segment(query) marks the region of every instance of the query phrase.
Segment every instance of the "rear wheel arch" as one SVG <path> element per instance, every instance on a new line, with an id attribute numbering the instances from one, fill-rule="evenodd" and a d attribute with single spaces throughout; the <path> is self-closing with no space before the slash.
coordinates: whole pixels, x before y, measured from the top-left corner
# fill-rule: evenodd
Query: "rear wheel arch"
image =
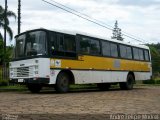
<path id="1" fill-rule="evenodd" d="M 123 90 L 129 90 L 133 89 L 133 85 L 135 81 L 135 77 L 133 72 L 129 72 L 126 79 L 126 82 L 120 82 L 119 85 L 120 83 L 120 88 Z"/>
<path id="2" fill-rule="evenodd" d="M 132 75 L 134 79 L 134 84 L 135 82 L 135 75 L 133 71 L 129 71 L 127 76 L 128 78 L 128 75 Z M 126 78 L 126 80 L 127 80 L 127 79 Z"/>

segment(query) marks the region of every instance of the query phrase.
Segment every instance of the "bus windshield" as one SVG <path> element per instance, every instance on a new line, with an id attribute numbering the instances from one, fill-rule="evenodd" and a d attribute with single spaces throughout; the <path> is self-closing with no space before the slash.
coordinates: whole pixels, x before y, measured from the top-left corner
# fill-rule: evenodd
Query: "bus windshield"
<path id="1" fill-rule="evenodd" d="M 25 34 L 23 34 L 17 37 L 16 40 L 16 52 L 15 50 L 16 54 L 15 54 L 16 56 L 14 57 L 19 58 L 32 56 L 47 55 L 47 51 L 46 36 L 46 32 L 42 31 L 36 31 L 34 32 L 28 32 Z"/>

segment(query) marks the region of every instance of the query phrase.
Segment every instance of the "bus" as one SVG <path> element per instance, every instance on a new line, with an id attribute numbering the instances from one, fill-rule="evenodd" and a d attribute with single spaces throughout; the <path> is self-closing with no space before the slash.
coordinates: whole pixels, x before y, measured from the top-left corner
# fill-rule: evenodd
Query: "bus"
<path id="1" fill-rule="evenodd" d="M 16 41 L 15 50 L 15 58 L 11 61 L 9 65 L 10 69 L 10 81 L 16 83 L 25 84 L 31 92 L 35 93 L 40 92 L 43 86 L 54 87 L 57 92 L 62 93 L 68 92 L 70 84 L 96 84 L 100 90 L 105 90 L 109 89 L 112 84 L 119 84 L 120 88 L 124 90 L 131 90 L 136 80 L 148 80 L 152 77 L 151 57 L 149 47 L 142 45 L 134 45 L 120 41 L 111 39 L 107 39 L 99 36 L 90 35 L 85 33 L 70 32 L 53 30 L 55 31 L 40 28 L 42 29 L 36 29 L 24 32 L 20 34 L 15 37 Z"/>

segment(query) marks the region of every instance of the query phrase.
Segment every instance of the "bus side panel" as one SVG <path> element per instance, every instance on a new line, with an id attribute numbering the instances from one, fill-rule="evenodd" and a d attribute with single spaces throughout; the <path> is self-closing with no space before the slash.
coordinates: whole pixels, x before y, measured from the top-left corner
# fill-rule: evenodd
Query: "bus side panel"
<path id="1" fill-rule="evenodd" d="M 123 72 L 107 71 L 88 71 L 76 70 L 72 70 L 73 73 L 75 78 L 75 84 L 80 84 L 95 83 L 108 83 L 121 82 L 125 82 L 126 80 L 126 79 L 128 72 Z"/>
<path id="2" fill-rule="evenodd" d="M 113 79 L 113 82 L 126 82 L 128 73 L 128 71 L 112 71 L 112 78 L 110 79 Z"/>
<path id="3" fill-rule="evenodd" d="M 93 83 L 93 80 L 91 83 L 91 71 L 87 70 L 89 71 L 81 70 L 72 70 L 72 72 L 74 76 L 75 80 L 75 84 L 80 84 Z"/>
<path id="4" fill-rule="evenodd" d="M 56 80 L 58 75 L 61 70 L 50 69 L 50 80 L 49 84 L 56 84 Z"/>
<path id="5" fill-rule="evenodd" d="M 149 72 L 134 72 L 135 76 L 135 80 L 147 80 L 151 79 L 151 73 Z"/>

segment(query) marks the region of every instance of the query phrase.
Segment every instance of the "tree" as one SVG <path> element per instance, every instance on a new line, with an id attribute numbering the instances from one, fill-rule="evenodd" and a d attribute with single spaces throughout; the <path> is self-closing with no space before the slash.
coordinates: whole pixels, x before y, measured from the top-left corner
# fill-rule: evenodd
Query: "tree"
<path id="1" fill-rule="evenodd" d="M 0 5 L 0 27 L 1 29 L 5 29 L 6 27 L 6 30 L 10 38 L 11 41 L 13 37 L 13 33 L 12 30 L 9 25 L 10 25 L 9 19 L 10 17 L 14 17 L 16 20 L 16 16 L 15 13 L 11 11 L 6 11 L 5 13 L 5 9 Z M 11 60 L 8 58 L 10 58 L 10 54 L 12 50 L 12 49 L 11 47 L 7 47 L 7 49 L 5 49 L 6 47 L 6 41 L 3 41 L 3 36 L 1 32 L 0 33 L 0 52 L 1 50 L 0 55 L 0 64 L 1 64 L 5 61 L 6 63 L 10 61 L 7 60 Z M 6 20 L 5 18 L 6 15 Z"/>
<path id="2" fill-rule="evenodd" d="M 13 51 L 14 47 L 12 46 L 7 46 L 6 51 L 4 54 L 3 44 L 4 44 L 2 40 L 0 40 L 0 67 L 2 65 L 5 60 L 6 63 L 10 63 L 8 62 L 12 59 L 13 53 Z"/>
<path id="3" fill-rule="evenodd" d="M 160 77 L 160 43 L 156 43 L 158 44 L 147 44 L 148 47 L 149 45 L 151 55 L 152 67 L 153 75 L 155 76 L 159 75 L 157 76 Z"/>
<path id="4" fill-rule="evenodd" d="M 0 38 L 0 65 L 2 65 L 4 56 L 3 49 L 3 42 Z"/>
<path id="5" fill-rule="evenodd" d="M 13 33 L 12 30 L 9 25 L 10 24 L 9 19 L 9 17 L 14 17 L 16 20 L 16 14 L 15 13 L 11 11 L 7 11 L 6 14 L 7 18 L 6 19 L 6 30 L 9 35 L 11 41 L 13 37 Z M 0 4 L 0 28 L 4 29 L 5 27 L 5 10 Z M 0 37 L 4 38 L 3 37 L 2 32 L 1 34 L 0 32 Z"/>
<path id="6" fill-rule="evenodd" d="M 115 25 L 113 30 L 113 34 L 112 32 L 113 36 L 110 38 L 114 39 L 118 39 L 117 40 L 123 41 L 124 37 L 123 39 L 122 36 L 121 30 L 122 29 L 118 28 L 118 23 L 116 19 Z"/>

